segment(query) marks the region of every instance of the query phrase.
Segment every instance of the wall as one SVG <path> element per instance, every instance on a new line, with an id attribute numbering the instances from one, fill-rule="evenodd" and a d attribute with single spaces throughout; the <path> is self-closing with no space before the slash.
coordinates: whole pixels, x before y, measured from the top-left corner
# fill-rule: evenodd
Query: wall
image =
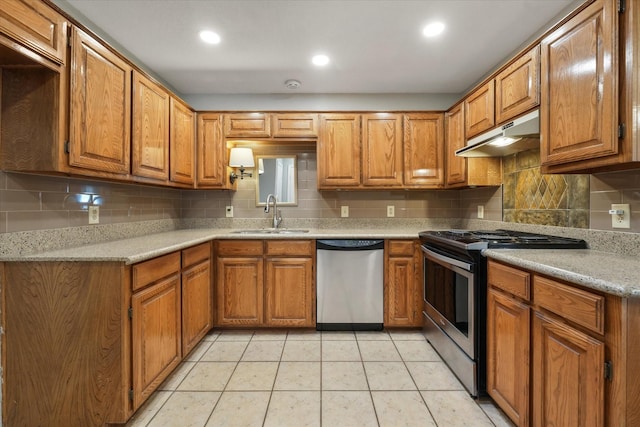
<path id="1" fill-rule="evenodd" d="M 640 170 L 635 171 L 619 172 L 592 175 L 590 179 L 590 186 L 591 190 L 590 205 L 591 219 L 590 228 L 601 230 L 614 230 L 611 226 L 611 216 L 608 212 L 612 203 L 626 203 L 630 204 L 631 214 L 631 229 L 614 229 L 618 231 L 628 231 L 640 233 Z"/>

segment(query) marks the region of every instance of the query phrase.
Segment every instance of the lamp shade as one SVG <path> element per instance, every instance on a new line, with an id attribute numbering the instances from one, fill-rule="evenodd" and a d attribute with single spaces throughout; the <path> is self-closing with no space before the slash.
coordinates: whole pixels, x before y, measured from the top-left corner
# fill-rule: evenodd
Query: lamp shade
<path id="1" fill-rule="evenodd" d="M 255 165 L 254 160 L 253 153 L 251 148 L 231 148 L 230 154 L 229 165 L 231 167 L 240 167 L 253 168 Z"/>

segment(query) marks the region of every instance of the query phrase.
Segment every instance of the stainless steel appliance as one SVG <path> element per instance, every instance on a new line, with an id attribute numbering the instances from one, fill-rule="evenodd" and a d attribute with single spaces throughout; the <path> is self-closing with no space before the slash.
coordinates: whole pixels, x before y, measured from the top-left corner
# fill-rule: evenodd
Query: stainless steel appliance
<path id="1" fill-rule="evenodd" d="M 383 326 L 383 308 L 384 240 L 317 240 L 317 330 L 381 330 Z"/>
<path id="2" fill-rule="evenodd" d="M 473 397 L 486 392 L 486 297 L 487 287 L 486 268 L 487 262 L 480 252 L 486 248 L 507 248 L 552 249 L 565 248 L 578 249 L 587 248 L 586 242 L 582 240 L 504 230 L 479 231 L 452 230 L 448 231 L 426 231 L 419 233 L 424 259 L 424 287 L 423 291 L 424 303 L 424 334 Z"/>

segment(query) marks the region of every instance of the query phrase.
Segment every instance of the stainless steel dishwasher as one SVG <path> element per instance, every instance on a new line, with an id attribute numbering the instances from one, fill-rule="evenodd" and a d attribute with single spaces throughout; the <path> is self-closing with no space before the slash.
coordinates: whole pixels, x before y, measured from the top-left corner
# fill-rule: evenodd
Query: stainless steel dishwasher
<path id="1" fill-rule="evenodd" d="M 349 240 L 317 240 L 317 330 L 381 330 L 383 326 L 383 308 L 384 240 Z"/>

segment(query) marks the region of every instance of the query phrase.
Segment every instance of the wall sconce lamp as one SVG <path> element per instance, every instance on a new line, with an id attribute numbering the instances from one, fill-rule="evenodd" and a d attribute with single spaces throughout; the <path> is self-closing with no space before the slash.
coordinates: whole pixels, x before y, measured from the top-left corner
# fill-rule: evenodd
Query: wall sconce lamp
<path id="1" fill-rule="evenodd" d="M 250 148 L 231 148 L 230 153 L 229 166 L 233 168 L 238 167 L 241 175 L 237 175 L 235 172 L 231 172 L 230 177 L 230 183 L 233 184 L 237 178 L 243 179 L 245 175 L 251 177 L 253 173 L 245 172 L 245 168 L 251 168 L 255 167 L 255 164 L 252 149 Z"/>

